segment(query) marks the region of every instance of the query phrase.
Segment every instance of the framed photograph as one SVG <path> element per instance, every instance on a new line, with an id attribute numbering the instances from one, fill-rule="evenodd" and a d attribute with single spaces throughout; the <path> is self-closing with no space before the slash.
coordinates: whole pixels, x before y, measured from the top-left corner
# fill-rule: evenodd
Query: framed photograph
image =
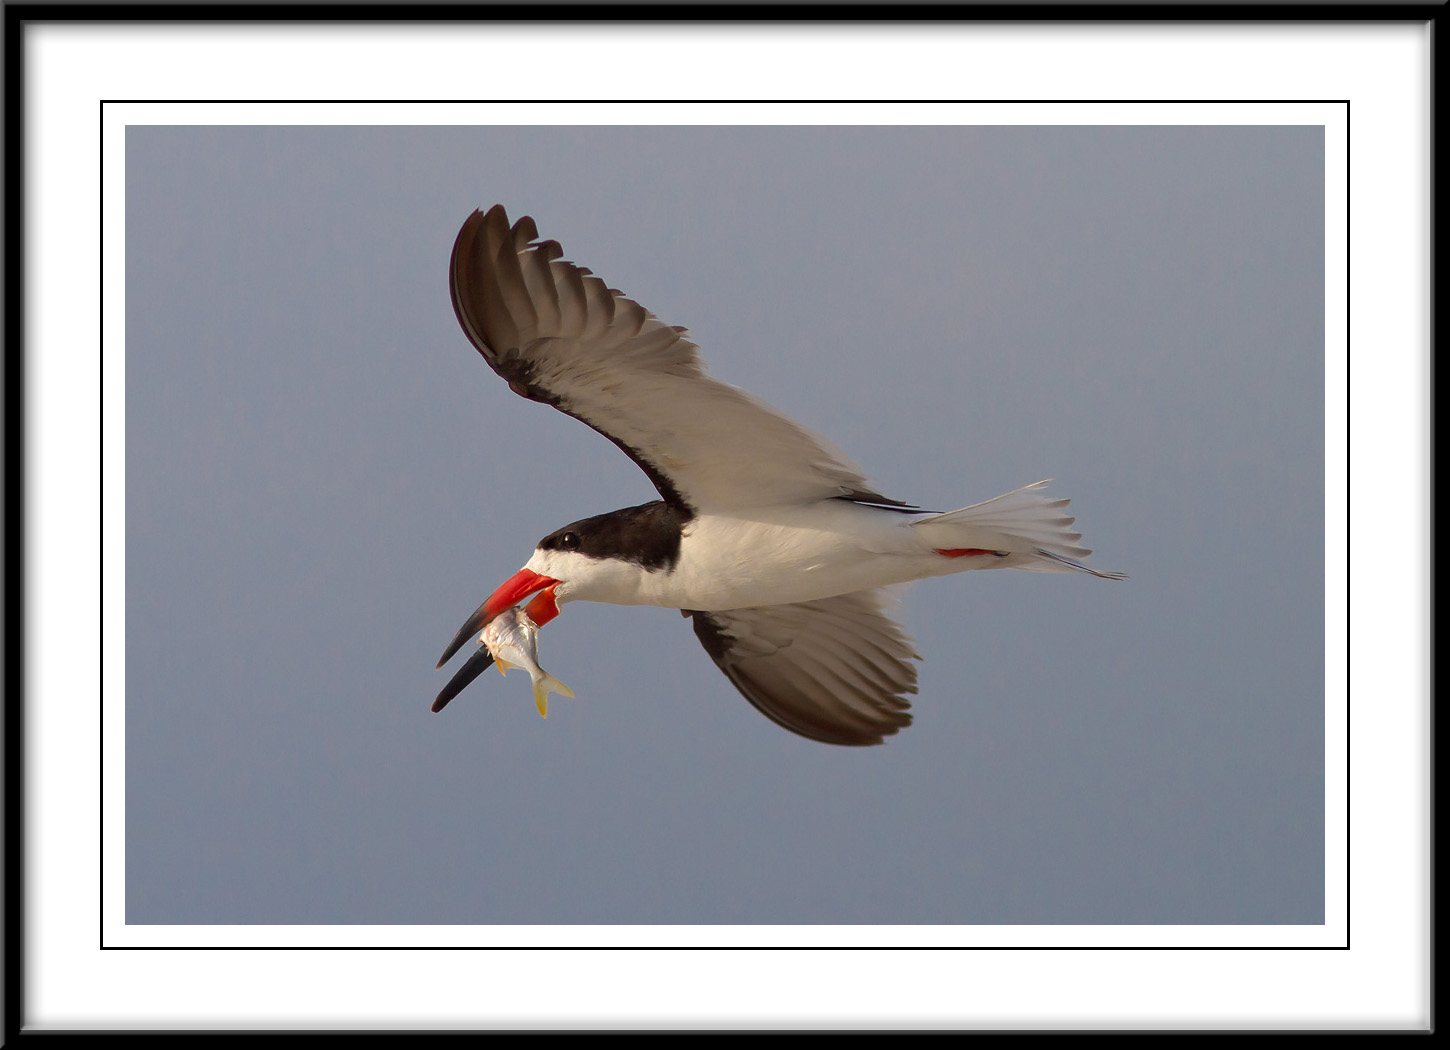
<path id="1" fill-rule="evenodd" d="M 1428 1030 L 1430 15 L 1393 21 L 991 21 L 954 17 L 801 22 L 539 19 L 536 8 L 352 21 L 250 8 L 226 24 L 184 6 L 165 22 L 15 5 L 7 18 L 7 1032 L 154 1030 Z M 527 628 L 512 647 L 483 631 L 507 610 Z"/>

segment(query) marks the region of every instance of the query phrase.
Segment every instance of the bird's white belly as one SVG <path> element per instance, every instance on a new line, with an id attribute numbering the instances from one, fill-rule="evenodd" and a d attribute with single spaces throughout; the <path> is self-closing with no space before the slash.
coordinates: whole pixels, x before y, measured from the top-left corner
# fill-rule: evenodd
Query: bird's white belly
<path id="1" fill-rule="evenodd" d="M 792 511 L 763 512 L 750 518 L 702 515 L 686 527 L 680 559 L 673 571 L 643 574 L 636 603 L 708 611 L 807 601 L 927 576 L 931 558 L 907 526 L 911 517 L 862 509 L 843 503 L 838 511 L 823 517 L 818 504 L 807 525 L 800 520 L 805 516 Z"/>

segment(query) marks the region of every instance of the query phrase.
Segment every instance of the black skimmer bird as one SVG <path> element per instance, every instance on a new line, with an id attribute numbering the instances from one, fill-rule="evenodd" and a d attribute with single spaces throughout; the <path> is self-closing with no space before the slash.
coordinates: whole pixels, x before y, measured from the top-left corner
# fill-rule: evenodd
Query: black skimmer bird
<path id="1" fill-rule="evenodd" d="M 884 587 L 974 569 L 1078 571 L 1116 580 L 1122 575 L 1088 568 L 1064 500 L 1047 498 L 1038 483 L 963 509 L 938 514 L 886 497 L 872 488 L 860 468 L 827 441 L 741 389 L 708 377 L 684 328 L 670 326 L 563 255 L 558 242 L 539 239 L 534 220 L 525 216 L 511 227 L 502 205 L 469 216 L 456 239 L 450 266 L 451 295 L 458 321 L 475 348 L 516 394 L 571 415 L 611 440 L 649 476 L 661 499 L 576 521 L 544 536 L 527 562 L 471 615 L 444 652 L 439 668 L 496 617 L 532 596 L 525 613 L 541 626 L 572 600 L 681 609 L 707 653 L 747 700 L 779 725 L 810 739 L 840 745 L 871 745 L 911 723 L 906 696 L 917 692 L 914 644 L 887 614 Z M 457 672 L 432 705 L 438 712 L 494 660 L 483 646 Z"/>

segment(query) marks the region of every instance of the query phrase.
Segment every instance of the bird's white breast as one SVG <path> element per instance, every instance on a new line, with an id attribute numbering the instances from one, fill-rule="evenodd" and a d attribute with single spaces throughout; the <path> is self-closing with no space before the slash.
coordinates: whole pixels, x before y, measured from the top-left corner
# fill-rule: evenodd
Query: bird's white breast
<path id="1" fill-rule="evenodd" d="M 637 603 L 709 611 L 808 601 L 919 578 L 928 553 L 907 526 L 914 517 L 862 508 L 843 501 L 800 508 L 774 508 L 735 516 L 701 515 L 685 526 L 679 561 L 672 571 L 639 574 Z"/>

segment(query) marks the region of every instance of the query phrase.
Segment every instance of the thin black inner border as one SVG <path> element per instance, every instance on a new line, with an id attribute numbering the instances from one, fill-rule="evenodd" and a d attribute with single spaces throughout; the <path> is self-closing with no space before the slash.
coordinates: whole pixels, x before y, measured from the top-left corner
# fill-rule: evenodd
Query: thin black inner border
<path id="1" fill-rule="evenodd" d="M 97 801 L 101 807 L 99 843 L 101 847 L 97 946 L 103 951 L 154 950 L 212 950 L 225 951 L 248 950 L 336 950 L 337 946 L 325 945 L 290 946 L 286 945 L 186 945 L 166 946 L 159 949 L 147 946 L 107 945 L 104 940 L 105 915 L 105 862 L 104 839 L 105 821 L 104 798 L 105 789 L 104 758 L 105 733 L 104 702 L 99 705 L 100 729 L 101 798 Z M 1350 170 L 1349 163 L 1351 140 L 1351 100 L 1317 99 L 1276 100 L 1264 104 L 1317 105 L 1343 105 L 1345 114 L 1345 172 L 1346 188 L 1345 203 L 1346 245 L 1345 316 L 1346 347 L 1348 345 L 1349 319 L 1350 252 L 1349 248 Z M 1346 892 L 1345 943 L 1327 949 L 1307 946 L 1276 946 L 1273 950 L 1348 950 L 1351 946 L 1350 902 L 1351 898 L 1349 880 L 1352 872 L 1349 863 L 1350 851 L 1349 804 L 1351 796 L 1349 788 L 1350 751 L 1349 720 L 1349 704 L 1346 702 L 1345 747 L 1346 779 L 1345 796 L 1346 828 L 1345 869 Z M 179 104 L 165 100 L 131 99 L 102 99 L 98 105 L 98 139 L 100 143 L 101 164 L 104 168 L 105 106 L 109 104 L 162 104 L 174 106 Z M 471 951 L 478 950 L 478 946 L 438 946 L 426 944 L 400 945 L 367 945 L 359 950 L 454 950 Z M 1201 950 L 1208 948 L 1233 951 L 1242 946 L 1180 944 L 1169 946 L 1130 946 L 1125 948 L 1114 946 L 1114 950 Z M 1102 950 L 1102 946 L 1070 945 L 1034 945 L 1033 950 Z M 101 244 L 100 255 L 104 259 L 105 204 L 104 184 L 100 191 L 100 230 Z M 650 950 L 675 950 L 686 948 L 708 950 L 724 946 L 698 945 L 658 946 Z M 581 945 L 567 948 L 560 946 L 552 950 L 609 950 L 603 946 Z M 781 950 L 813 950 L 827 945 L 793 945 Z M 1088 100 L 1081 104 L 1123 104 L 1126 100 Z M 104 390 L 104 337 L 98 336 L 101 343 L 102 390 Z M 1215 101 L 1230 104 L 1255 104 L 1231 100 L 1196 100 L 1201 103 L 1210 104 Z M 973 950 L 1021 950 L 1011 946 L 989 946 Z M 104 327 L 104 307 L 105 285 L 101 280 L 102 327 Z M 1345 453 L 1348 462 L 1348 430 L 1346 426 Z M 1347 661 L 1348 646 L 1346 621 L 1346 682 L 1348 674 Z M 504 950 L 533 950 L 525 948 L 505 946 Z M 102 664 L 104 664 L 104 635 L 102 635 Z M 896 946 L 903 950 L 908 950 L 913 946 Z M 1346 390 L 1349 378 L 1346 374 Z M 492 945 L 488 950 L 497 950 Z M 1326 167 L 1329 158 L 1325 156 Z"/>

